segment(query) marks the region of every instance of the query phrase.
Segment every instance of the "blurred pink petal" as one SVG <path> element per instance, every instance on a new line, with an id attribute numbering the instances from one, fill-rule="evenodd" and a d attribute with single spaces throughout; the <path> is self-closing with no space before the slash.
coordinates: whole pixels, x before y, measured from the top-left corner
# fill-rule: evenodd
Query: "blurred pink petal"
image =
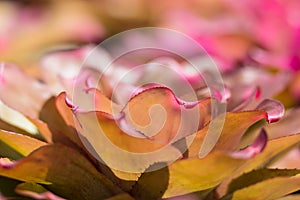
<path id="1" fill-rule="evenodd" d="M 300 169 L 300 150 L 299 148 L 295 148 L 282 157 L 280 158 L 274 163 L 269 167 L 274 168 L 278 168 L 285 169 L 287 168 L 292 169 L 296 169 L 294 168 Z"/>
<path id="2" fill-rule="evenodd" d="M 263 102 L 258 105 L 256 109 L 259 110 L 265 110 L 267 113 L 267 119 L 269 123 L 277 122 L 278 121 L 283 117 L 284 113 L 285 110 L 283 105 L 280 101 L 268 99 L 265 99 Z"/>
<path id="3" fill-rule="evenodd" d="M 45 85 L 34 79 L 25 74 L 21 69 L 11 64 L 1 63 L 0 66 L 0 98 L 5 104 L 14 109 L 19 111 L 25 115 L 33 118 L 37 118 L 42 107 L 45 102 L 51 95 L 51 93 Z"/>
<path id="4" fill-rule="evenodd" d="M 233 98 L 230 99 L 228 105 L 227 109 L 230 111 L 239 111 L 243 109 L 250 103 L 256 99 L 259 98 L 260 94 L 260 89 L 258 86 L 248 85 L 242 85 L 239 87 L 235 87 L 235 88 L 231 90 L 233 94 L 232 93 Z"/>
<path id="5" fill-rule="evenodd" d="M 233 109 L 240 104 L 245 104 L 240 106 L 245 110 L 253 110 L 265 99 L 273 97 L 286 88 L 287 85 L 290 80 L 291 74 L 285 71 L 273 73 L 261 68 L 249 67 L 245 67 L 223 75 L 223 79 L 225 84 L 229 88 L 232 93 L 231 97 L 229 100 L 229 109 Z M 274 83 L 276 83 L 276 87 L 274 87 Z M 235 111 L 239 109 L 236 108 Z"/>
<path id="6" fill-rule="evenodd" d="M 269 134 L 269 138 L 271 139 L 285 136 L 295 134 L 300 133 L 300 128 L 299 123 L 300 125 L 300 109 L 298 108 L 292 108 L 294 109 L 287 110 L 285 113 L 285 114 L 281 120 L 276 123 L 268 125 L 266 125 L 265 129 Z"/>
<path id="7" fill-rule="evenodd" d="M 59 93 L 65 89 L 61 84 L 61 80 L 65 84 L 67 84 L 66 81 L 75 78 L 78 74 L 82 66 L 84 59 L 92 49 L 91 45 L 81 48 L 72 50 L 58 51 L 46 54 L 40 61 L 41 71 L 44 81 L 50 86 L 54 93 Z"/>
<path id="8" fill-rule="evenodd" d="M 9 169 L 15 166 L 16 162 L 12 161 L 7 158 L 0 158 L 0 166 L 5 169 Z"/>

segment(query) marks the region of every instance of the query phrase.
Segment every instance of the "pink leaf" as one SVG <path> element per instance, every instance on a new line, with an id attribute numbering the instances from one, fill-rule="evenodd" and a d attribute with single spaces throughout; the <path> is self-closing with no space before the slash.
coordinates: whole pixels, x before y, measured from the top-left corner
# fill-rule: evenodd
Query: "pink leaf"
<path id="1" fill-rule="evenodd" d="M 6 104 L 10 107 L 24 114 L 33 118 L 37 118 L 42 107 L 46 100 L 52 95 L 46 86 L 38 81 L 30 77 L 26 74 L 20 69 L 14 65 L 5 63 L 0 63 L 0 99 Z"/>
<path id="2" fill-rule="evenodd" d="M 240 150 L 241 151 L 231 153 L 231 155 L 233 158 L 242 159 L 247 159 L 251 158 L 260 153 L 263 151 L 267 143 L 267 139 L 268 139 L 266 131 L 263 128 L 260 133 L 254 142 L 249 146 L 244 149 Z"/>

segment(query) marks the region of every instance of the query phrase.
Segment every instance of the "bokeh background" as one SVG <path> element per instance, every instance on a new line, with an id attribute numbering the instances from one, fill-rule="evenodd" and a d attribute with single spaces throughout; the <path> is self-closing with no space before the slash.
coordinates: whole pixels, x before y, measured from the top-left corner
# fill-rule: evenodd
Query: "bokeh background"
<path id="1" fill-rule="evenodd" d="M 288 106 L 296 105 L 300 97 L 299 75 L 300 63 L 300 0 L 285 1 L 281 0 L 271 0 L 267 1 L 253 0 L 236 1 L 230 0 L 159 0 L 148 1 L 144 0 L 65 0 L 61 1 L 49 0 L 38 1 L 30 0 L 22 0 L 18 1 L 0 1 L 0 60 L 14 63 L 21 67 L 32 76 L 40 77 L 41 71 L 38 66 L 41 58 L 47 53 L 62 49 L 70 49 L 89 44 L 97 44 L 109 37 L 123 31 L 139 27 L 163 27 L 177 30 L 188 35 L 201 44 L 214 59 L 222 72 L 229 72 L 247 65 L 254 65 L 258 67 L 264 67 L 290 71 L 293 75 L 289 85 L 283 96 L 290 95 L 280 99 Z M 132 38 L 133 43 L 136 38 Z"/>

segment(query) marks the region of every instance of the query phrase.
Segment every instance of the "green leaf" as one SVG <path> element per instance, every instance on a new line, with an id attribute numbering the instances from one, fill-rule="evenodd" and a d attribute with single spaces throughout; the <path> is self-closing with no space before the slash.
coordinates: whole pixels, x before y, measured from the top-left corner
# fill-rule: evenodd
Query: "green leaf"
<path id="1" fill-rule="evenodd" d="M 22 158 L 25 157 L 18 152 L 5 143 L 1 141 L 0 142 L 0 157 L 8 158 L 13 160 L 17 160 Z"/>
<path id="2" fill-rule="evenodd" d="M 90 162 L 79 153 L 73 149 L 59 144 L 55 144 L 42 147 L 23 159 L 10 165 L 1 166 L 0 171 L 0 175 L 26 182 L 31 182 L 43 184 L 46 184 L 46 188 L 65 198 L 72 199 L 104 199 L 121 193 L 122 191 L 104 176 L 98 172 Z"/>
<path id="3" fill-rule="evenodd" d="M 0 176 L 0 198 L 1 200 L 1 195 L 7 198 L 12 199 L 29 200 L 29 198 L 23 197 L 22 197 L 16 193 L 15 192 L 15 187 L 22 182 L 15 180 Z"/>
<path id="4" fill-rule="evenodd" d="M 0 141 L 8 146 L 23 156 L 27 156 L 29 154 L 33 151 L 41 147 L 42 146 L 46 145 L 46 143 L 36 139 L 32 138 L 31 137 L 16 133 L 2 130 L 0 130 Z"/>
<path id="5" fill-rule="evenodd" d="M 25 183 L 21 183 L 17 185 L 16 190 L 19 191 L 31 191 L 37 193 L 42 193 L 47 191 L 44 187 L 36 183 L 31 182 L 27 182 Z"/>
<path id="6" fill-rule="evenodd" d="M 64 199 L 50 192 L 40 185 L 35 183 L 31 183 L 27 182 L 28 183 L 22 183 L 18 185 L 17 186 L 15 189 L 16 193 L 25 196 L 35 199 L 39 199 L 58 200 L 64 200 Z"/>

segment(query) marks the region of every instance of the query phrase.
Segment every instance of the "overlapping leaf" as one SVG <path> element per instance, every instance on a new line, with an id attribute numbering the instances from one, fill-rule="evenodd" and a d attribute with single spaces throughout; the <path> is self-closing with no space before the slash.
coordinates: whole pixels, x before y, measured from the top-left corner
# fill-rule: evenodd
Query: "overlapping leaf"
<path id="1" fill-rule="evenodd" d="M 20 134 L 17 133 L 0 130 L 0 141 L 11 147 L 11 148 L 19 153 L 23 156 L 27 156 L 29 154 L 33 151 L 41 147 L 42 146 L 46 145 L 46 143 L 36 139 Z"/>
<path id="2" fill-rule="evenodd" d="M 39 149 L 18 162 L 0 166 L 0 175 L 26 182 L 33 182 L 43 184 L 52 191 L 66 198 L 73 199 L 104 199 L 121 193 L 121 190 L 119 189 L 103 175 L 98 172 L 90 162 L 79 153 L 72 149 L 61 145 L 49 145 Z"/>

